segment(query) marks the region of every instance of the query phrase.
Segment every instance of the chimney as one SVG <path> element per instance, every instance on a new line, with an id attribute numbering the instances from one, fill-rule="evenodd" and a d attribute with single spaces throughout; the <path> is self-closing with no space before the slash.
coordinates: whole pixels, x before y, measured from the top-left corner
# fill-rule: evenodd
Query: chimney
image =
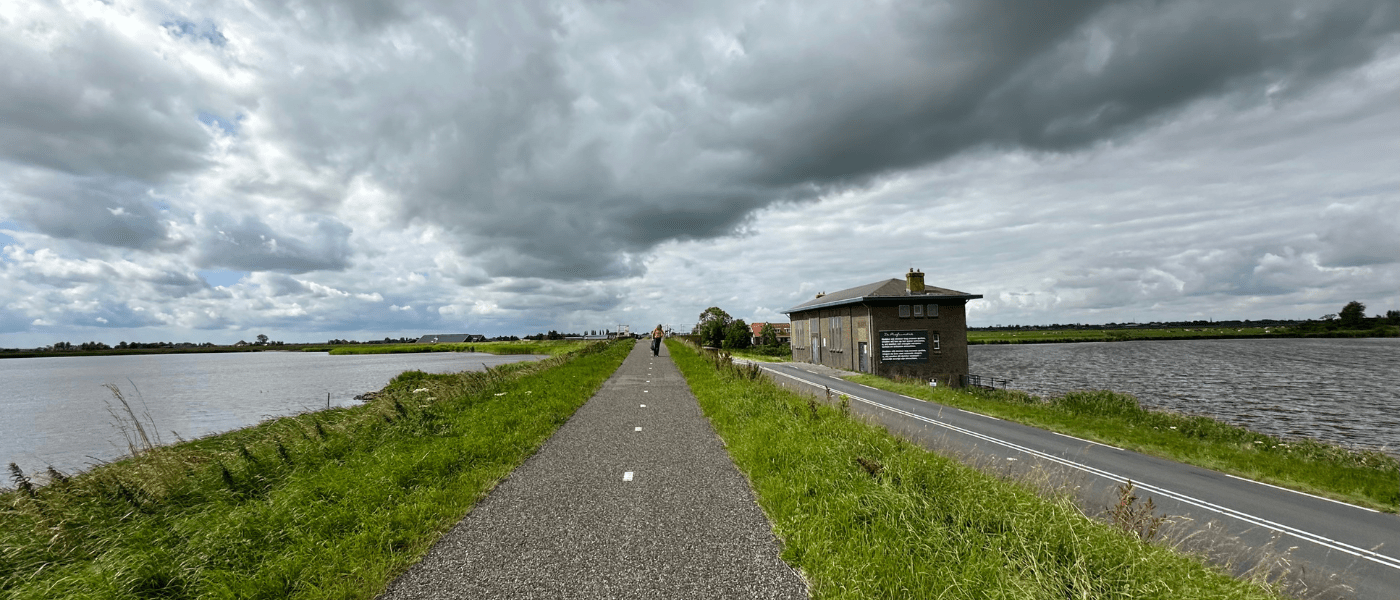
<path id="1" fill-rule="evenodd" d="M 906 275 L 907 287 L 907 291 L 912 294 L 921 294 L 925 292 L 924 275 L 921 271 L 917 271 L 911 268 Z"/>
<path id="2" fill-rule="evenodd" d="M 820 298 L 824 296 L 825 294 L 825 292 L 824 291 L 816 294 L 815 298 Z"/>

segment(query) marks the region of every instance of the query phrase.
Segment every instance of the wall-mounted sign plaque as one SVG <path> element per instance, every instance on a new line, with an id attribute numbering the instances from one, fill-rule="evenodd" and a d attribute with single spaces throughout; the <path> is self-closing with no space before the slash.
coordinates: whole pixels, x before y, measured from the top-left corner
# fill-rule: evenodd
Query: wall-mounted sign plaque
<path id="1" fill-rule="evenodd" d="M 880 331 L 880 360 L 885 363 L 924 363 L 928 361 L 929 354 L 928 333 L 924 330 L 913 330 L 911 331 Z"/>

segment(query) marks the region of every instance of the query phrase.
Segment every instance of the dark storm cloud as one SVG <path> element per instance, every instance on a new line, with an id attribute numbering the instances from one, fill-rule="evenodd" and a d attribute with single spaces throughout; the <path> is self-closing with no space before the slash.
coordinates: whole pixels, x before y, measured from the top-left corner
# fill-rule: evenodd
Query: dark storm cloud
<path id="1" fill-rule="evenodd" d="M 980 145 L 1017 146 L 1047 150 L 1070 150 L 1112 137 L 1198 98 L 1221 94 L 1263 95 L 1270 87 L 1305 88 L 1318 77 L 1363 63 L 1400 27 L 1400 7 L 1388 2 L 1289 3 L 1143 2 L 1113 4 L 968 2 L 925 15 L 903 10 L 887 16 L 899 25 L 869 31 L 883 38 L 847 40 L 803 63 L 769 62 L 761 55 L 729 85 L 732 97 L 746 104 L 773 108 L 769 117 L 733 137 L 757 162 L 754 179 L 768 184 L 829 183 L 924 164 Z M 867 54 L 853 57 L 840 54 L 854 47 Z"/>
<path id="2" fill-rule="evenodd" d="M 177 249 L 184 244 L 170 238 L 167 223 L 168 217 L 155 207 L 147 192 L 148 188 L 137 182 L 110 177 L 71 177 L 42 174 L 24 176 L 12 175 L 7 197 L 0 199 L 0 208 L 7 208 L 16 219 L 29 223 L 35 230 L 57 238 L 70 239 L 110 246 L 138 249 Z"/>
<path id="3" fill-rule="evenodd" d="M 277 230 L 256 217 L 248 216 L 236 217 L 221 213 L 209 215 L 201 225 L 206 234 L 195 242 L 197 249 L 196 263 L 203 268 L 221 268 L 245 271 L 270 271 L 286 273 L 302 273 L 318 270 L 341 270 L 348 264 L 350 253 L 348 241 L 351 229 L 340 222 L 327 218 L 313 219 L 299 235 Z"/>
<path id="4" fill-rule="evenodd" d="M 322 10 L 356 26 L 328 35 L 323 44 L 367 43 L 381 69 L 347 70 L 342 60 L 297 57 L 316 78 L 286 79 L 266 113 L 308 164 L 369 172 L 400 195 L 403 218 L 436 223 L 456 234 L 458 251 L 479 258 L 488 275 L 577 279 L 635 276 L 643 267 L 628 257 L 668 240 L 716 237 L 734 232 L 754 211 L 777 202 L 806 200 L 975 149 L 1014 147 L 1056 152 L 1083 148 L 1158 125 L 1196 100 L 1227 97 L 1246 107 L 1289 98 L 1331 74 L 1366 63 L 1400 28 L 1400 9 L 1392 2 L 996 2 L 966 1 L 932 5 L 894 4 L 886 10 L 843 4 L 696 5 L 675 8 L 670 20 L 650 9 L 628 5 L 544 6 L 532 3 L 488 4 L 443 10 L 415 4 L 393 13 Z M 450 35 L 426 25 L 429 16 L 453 22 Z M 386 41 L 412 31 L 412 51 Z"/>
<path id="5" fill-rule="evenodd" d="M 109 175 L 154 182 L 163 180 L 172 173 L 191 170 L 206 164 L 202 156 L 210 137 L 195 117 L 198 111 L 223 102 L 214 99 L 195 74 L 170 64 L 163 56 L 131 41 L 121 33 L 61 8 L 50 7 L 57 22 L 0 37 L 0 99 L 0 161 L 37 166 L 77 175 Z"/>

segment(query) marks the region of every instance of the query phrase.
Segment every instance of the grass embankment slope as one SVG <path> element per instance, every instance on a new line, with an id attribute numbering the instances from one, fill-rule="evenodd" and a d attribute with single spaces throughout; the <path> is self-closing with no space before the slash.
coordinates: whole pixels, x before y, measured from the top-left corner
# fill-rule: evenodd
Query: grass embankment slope
<path id="1" fill-rule="evenodd" d="M 599 388 L 623 360 L 633 344 L 598 344 L 570 355 L 495 368 L 487 372 L 438 375 L 408 372 L 395 379 L 377 399 L 365 405 L 272 420 L 251 428 L 162 448 L 35 489 L 24 487 L 0 495 L 0 596 L 7 598 L 370 598 L 414 562 L 502 478 L 528 457 Z"/>
<path id="2" fill-rule="evenodd" d="M 900 382 L 869 375 L 852 375 L 848 380 L 915 398 L 938 403 L 1165 458 L 1394 513 L 1400 503 L 1400 460 L 1375 451 L 1354 451 L 1312 440 L 1285 440 L 1205 417 L 1144 409 L 1132 395 L 1103 391 L 1074 392 L 1047 400 L 1020 391 L 969 391 L 930 387 L 922 382 Z"/>
<path id="3" fill-rule="evenodd" d="M 382 344 L 309 348 L 305 351 L 328 351 L 332 355 L 412 353 L 433 352 L 479 352 L 500 355 L 533 354 L 556 356 L 577 350 L 587 346 L 591 342 L 583 341 L 569 341 L 547 340 L 543 341 L 459 343 L 435 344 Z"/>
<path id="4" fill-rule="evenodd" d="M 823 405 L 776 386 L 752 370 L 706 360 L 695 348 L 670 340 L 672 356 L 738 466 L 751 481 L 760 502 L 784 543 L 783 558 L 804 571 L 817 598 L 1159 598 L 1168 599 L 1275 598 L 1271 591 L 1232 578 L 1192 557 L 1141 542 L 1135 536 L 1084 517 L 1068 497 L 1053 501 L 892 436 L 883 429 L 846 417 L 840 409 Z"/>
<path id="5" fill-rule="evenodd" d="M 1192 327 L 1149 329 L 1069 329 L 1063 330 L 967 331 L 968 344 L 1015 344 L 1101 342 L 1147 340 L 1234 339 L 1259 338 L 1325 338 L 1396 337 L 1400 332 L 1395 326 L 1386 326 L 1365 330 L 1314 331 L 1282 326 L 1278 327 Z"/>

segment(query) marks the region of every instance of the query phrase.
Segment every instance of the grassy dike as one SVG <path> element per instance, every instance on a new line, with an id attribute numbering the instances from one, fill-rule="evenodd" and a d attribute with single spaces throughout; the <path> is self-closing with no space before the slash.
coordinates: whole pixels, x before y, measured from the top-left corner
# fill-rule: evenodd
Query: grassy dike
<path id="1" fill-rule="evenodd" d="M 929 387 L 924 383 L 901 382 L 869 375 L 848 376 L 851 381 L 909 396 L 1165 458 L 1394 513 L 1400 503 L 1400 460 L 1375 451 L 1354 451 L 1312 440 L 1285 440 L 1206 417 L 1144 409 L 1132 395 L 1105 391 L 1074 392 L 1047 400 L 1020 391 L 968 391 Z"/>
<path id="2" fill-rule="evenodd" d="M 415 371 L 399 375 L 372 403 L 278 419 L 249 428 L 161 448 L 37 488 L 18 478 L 15 490 L 0 495 L 0 598 L 371 598 L 412 563 L 591 397 L 622 362 L 633 343 L 599 344 L 542 362 L 505 365 L 483 373 L 430 375 Z"/>
<path id="3" fill-rule="evenodd" d="M 458 343 L 430 344 L 395 344 L 349 345 L 331 347 L 309 348 L 305 351 L 327 351 L 331 355 L 380 354 L 436 352 L 479 352 L 500 355 L 533 354 L 555 356 L 574 351 L 587 346 L 591 342 L 547 340 L 541 341 Z"/>
<path id="4" fill-rule="evenodd" d="M 803 570 L 817 598 L 1154 598 L 1171 599 L 1276 598 L 1272 591 L 1237 580 L 1195 558 L 1149 543 L 1083 516 L 1068 497 L 1052 500 L 913 445 L 878 427 L 844 416 L 839 408 L 822 405 L 774 385 L 753 371 L 707 357 L 693 347 L 668 340 L 672 356 L 737 465 L 751 481 L 759 501 L 784 543 L 784 559 Z"/>

